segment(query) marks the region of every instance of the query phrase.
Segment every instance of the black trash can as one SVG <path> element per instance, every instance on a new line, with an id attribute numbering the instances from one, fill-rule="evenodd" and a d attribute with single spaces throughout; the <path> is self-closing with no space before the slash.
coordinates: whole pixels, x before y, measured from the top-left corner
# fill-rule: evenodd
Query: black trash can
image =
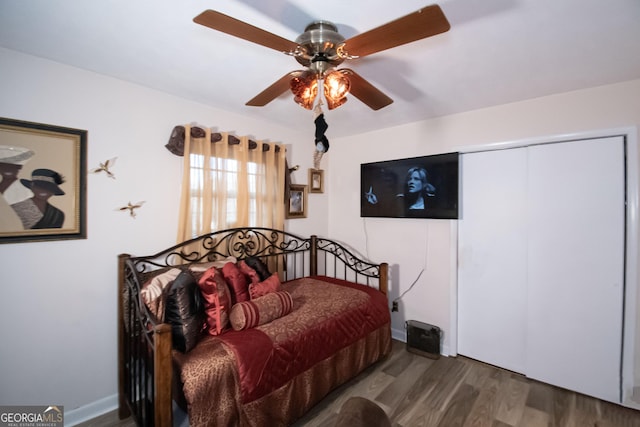
<path id="1" fill-rule="evenodd" d="M 440 348 L 441 336 L 441 331 L 439 327 L 425 323 L 413 320 L 406 321 L 407 341 L 407 351 L 434 359 L 439 359 L 441 350 Z"/>

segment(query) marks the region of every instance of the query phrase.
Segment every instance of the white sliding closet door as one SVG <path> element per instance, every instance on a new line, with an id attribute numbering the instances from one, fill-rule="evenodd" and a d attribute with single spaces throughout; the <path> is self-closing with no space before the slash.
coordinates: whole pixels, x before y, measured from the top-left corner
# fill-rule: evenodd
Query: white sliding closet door
<path id="1" fill-rule="evenodd" d="M 526 186 L 526 151 L 521 149 L 463 154 L 462 158 L 461 209 L 462 215 L 458 222 L 459 232 L 458 309 L 458 352 L 478 360 L 519 372 L 524 372 L 525 355 L 526 301 L 526 223 L 521 220 L 526 214 L 526 195 L 523 190 Z"/>
<path id="2" fill-rule="evenodd" d="M 528 168 L 531 178 L 528 185 L 529 204 L 528 275 L 527 376 L 610 401 L 620 401 L 620 366 L 621 360 L 624 276 L 625 184 L 624 142 L 618 137 L 530 147 Z"/>
<path id="3" fill-rule="evenodd" d="M 458 350 L 460 354 L 525 374 L 536 379 L 610 401 L 619 402 L 623 312 L 625 227 L 625 174 L 624 141 L 621 136 L 588 140 L 537 145 L 503 150 L 463 154 L 461 164 L 461 217 L 459 225 L 458 310 Z"/>

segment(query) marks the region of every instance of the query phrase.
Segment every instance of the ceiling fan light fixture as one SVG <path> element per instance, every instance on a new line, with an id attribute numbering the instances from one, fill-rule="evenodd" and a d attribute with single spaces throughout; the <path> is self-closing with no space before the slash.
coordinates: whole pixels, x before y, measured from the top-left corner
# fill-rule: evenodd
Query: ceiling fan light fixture
<path id="1" fill-rule="evenodd" d="M 327 101 L 328 107 L 331 110 L 344 104 L 347 100 L 346 96 L 349 92 L 350 88 L 350 79 L 340 71 L 335 70 L 325 74 L 323 83 L 324 95 Z"/>
<path id="2" fill-rule="evenodd" d="M 294 97 L 294 101 L 306 109 L 311 110 L 313 107 L 314 101 L 317 95 L 318 89 L 318 83 L 317 74 L 307 71 L 298 76 L 293 77 L 290 82 L 290 87 Z"/>
<path id="3" fill-rule="evenodd" d="M 332 110 L 339 107 L 348 101 L 347 97 L 346 96 L 335 100 L 328 97 L 326 97 L 327 102 L 327 106 L 329 110 Z"/>

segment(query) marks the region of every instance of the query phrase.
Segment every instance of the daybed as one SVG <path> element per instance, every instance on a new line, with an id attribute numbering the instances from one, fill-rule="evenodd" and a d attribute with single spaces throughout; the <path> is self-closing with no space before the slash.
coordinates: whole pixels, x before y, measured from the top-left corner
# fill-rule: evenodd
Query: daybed
<path id="1" fill-rule="evenodd" d="M 302 416 L 332 390 L 389 354 L 391 350 L 390 312 L 387 297 L 388 265 L 364 261 L 338 242 L 314 236 L 303 238 L 286 232 L 263 228 L 237 228 L 216 232 L 184 242 L 150 256 L 118 255 L 119 418 L 131 415 L 140 426 L 172 426 L 172 399 L 187 412 L 190 426 L 287 426 Z M 226 270 L 241 271 L 250 293 L 244 296 L 242 285 Z M 198 324 L 195 341 L 192 326 Z M 172 281 L 159 279 L 172 276 Z"/>

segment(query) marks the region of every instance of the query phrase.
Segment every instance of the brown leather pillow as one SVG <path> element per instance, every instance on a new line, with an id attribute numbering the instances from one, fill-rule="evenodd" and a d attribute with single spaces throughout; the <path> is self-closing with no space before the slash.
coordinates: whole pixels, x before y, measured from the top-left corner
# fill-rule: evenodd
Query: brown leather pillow
<path id="1" fill-rule="evenodd" d="M 190 351 L 197 343 L 200 337 L 204 327 L 204 306 L 202 296 L 194 278 L 189 270 L 183 270 L 176 278 L 171 285 L 167 288 L 166 293 L 164 312 L 164 321 L 172 326 L 172 342 L 175 349 L 184 353 Z"/>

